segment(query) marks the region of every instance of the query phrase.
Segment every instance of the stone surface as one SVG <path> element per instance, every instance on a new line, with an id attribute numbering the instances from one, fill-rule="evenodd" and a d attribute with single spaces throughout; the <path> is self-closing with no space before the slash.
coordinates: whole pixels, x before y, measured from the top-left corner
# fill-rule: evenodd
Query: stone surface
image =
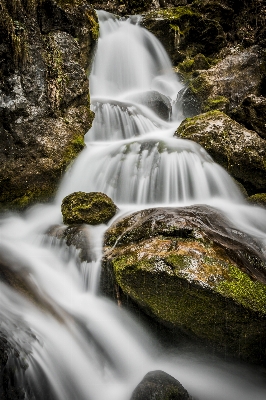
<path id="1" fill-rule="evenodd" d="M 62 203 L 61 208 L 63 219 L 64 224 L 70 225 L 73 224 L 86 224 L 95 225 L 99 224 L 106 223 L 116 214 L 117 208 L 113 202 L 106 194 L 99 192 L 92 192 L 88 193 L 82 192 L 74 192 L 63 199 Z"/>
<path id="2" fill-rule="evenodd" d="M 238 122 L 242 124 L 248 128 L 255 131 L 264 139 L 266 139 L 266 98 L 262 96 L 258 96 L 251 94 L 245 98 L 239 106 L 232 111 L 231 116 Z"/>
<path id="3" fill-rule="evenodd" d="M 53 194 L 62 175 L 66 168 L 84 146 L 84 135 L 90 127 L 93 117 L 89 107 L 89 89 L 87 73 L 92 60 L 94 47 L 98 33 L 98 24 L 95 12 L 85 0 L 76 0 L 70 3 L 59 0 L 9 1 L 5 0 L 1 2 L 0 31 L 1 78 L 0 85 L 0 182 L 1 186 L 0 207 L 24 207 L 35 201 L 49 199 Z"/>
<path id="4" fill-rule="evenodd" d="M 190 93 L 196 97 L 200 105 L 201 112 L 209 111 L 211 109 L 219 109 L 228 112 L 239 106 L 244 99 L 250 95 L 258 95 L 261 90 L 261 86 L 263 78 L 263 71 L 262 50 L 257 46 L 241 51 L 232 51 L 232 54 L 227 55 L 213 67 L 205 71 L 202 70 L 198 72 L 196 77 L 192 77 L 189 82 Z"/>
<path id="5" fill-rule="evenodd" d="M 134 391 L 132 395 L 131 400 L 152 400 L 150 399 L 159 400 L 192 400 L 188 393 L 184 388 L 179 381 L 163 371 L 158 370 L 147 373 L 143 379 L 139 384 Z"/>
<path id="6" fill-rule="evenodd" d="M 266 274 L 265 259 L 258 244 L 244 233 L 238 230 L 222 215 L 216 210 L 207 206 L 192 206 L 184 208 L 151 209 L 138 212 L 116 222 L 107 230 L 104 240 L 104 253 L 101 286 L 102 291 L 126 306 L 128 296 L 141 310 L 172 331 L 176 329 L 209 343 L 214 349 L 258 363 L 265 364 L 266 330 Z"/>
<path id="7" fill-rule="evenodd" d="M 159 117 L 165 120 L 169 120 L 171 116 L 172 107 L 170 101 L 167 96 L 164 95 L 156 91 L 146 91 L 148 92 L 139 93 L 128 97 L 129 100 L 135 101 L 139 104 L 141 104 L 146 106 L 156 113 Z"/>
<path id="8" fill-rule="evenodd" d="M 91 251 L 91 244 L 90 235 L 86 225 L 73 225 L 67 227 L 64 225 L 54 225 L 45 233 L 49 236 L 60 240 L 64 240 L 67 246 L 74 246 L 79 252 L 79 257 L 81 262 L 85 261 L 88 263 L 92 261 L 93 257 Z"/>
<path id="9" fill-rule="evenodd" d="M 240 181 L 250 195 L 260 192 L 265 192 L 266 186 L 266 141 L 261 138 L 256 132 L 249 130 L 239 124 L 223 113 L 218 111 L 213 111 L 184 120 L 176 131 L 176 136 L 192 140 L 198 143 L 204 147 L 217 163 L 223 166 L 235 179 Z"/>

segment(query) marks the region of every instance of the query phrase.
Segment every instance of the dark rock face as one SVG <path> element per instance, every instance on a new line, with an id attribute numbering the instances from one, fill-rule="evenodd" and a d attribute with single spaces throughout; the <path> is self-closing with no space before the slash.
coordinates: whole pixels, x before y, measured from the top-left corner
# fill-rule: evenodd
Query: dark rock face
<path id="1" fill-rule="evenodd" d="M 148 91 L 129 97 L 129 100 L 133 100 L 133 102 L 136 98 L 137 103 L 143 104 L 152 110 L 161 118 L 165 120 L 169 120 L 171 116 L 172 107 L 171 106 L 170 100 L 164 95 L 156 91 Z"/>
<path id="2" fill-rule="evenodd" d="M 92 60 L 94 46 L 98 32 L 98 24 L 95 12 L 85 0 L 76 0 L 70 3 L 59 0 L 9 1 L 4 0 L 1 4 L 0 31 L 1 74 L 0 93 L 0 181 L 1 187 L 0 206 L 23 207 L 32 202 L 49 198 L 53 193 L 64 170 L 84 146 L 84 135 L 90 127 L 93 117 L 89 107 L 89 90 L 87 72 Z"/>
<path id="3" fill-rule="evenodd" d="M 106 223 L 116 214 L 117 208 L 111 199 L 106 195 L 104 193 L 96 192 L 87 193 L 83 192 L 74 192 L 63 199 L 61 208 L 63 219 L 64 224 L 86 224 L 95 225 L 99 224 Z"/>
<path id="4" fill-rule="evenodd" d="M 192 400 L 188 393 L 181 384 L 181 383 L 170 375 L 162 371 L 152 371 L 145 375 L 143 379 L 139 384 L 134 391 L 132 395 L 131 400 L 152 400 L 150 399 L 159 400 Z"/>
<path id="5" fill-rule="evenodd" d="M 262 96 L 257 97 L 254 93 L 245 98 L 242 102 L 239 107 L 235 108 L 230 115 L 238 122 L 242 124 L 248 128 L 257 132 L 261 137 L 261 138 L 266 139 L 266 98 Z"/>
<path id="6" fill-rule="evenodd" d="M 240 181 L 250 195 L 260 192 L 265 192 L 266 186 L 266 172 L 265 168 L 266 156 L 266 141 L 261 138 L 256 132 L 248 130 L 223 113 L 218 111 L 212 111 L 183 121 L 176 133 L 177 136 L 195 141 L 201 145 L 206 149 L 216 162 L 223 166 L 235 179 Z"/>
<path id="7" fill-rule="evenodd" d="M 207 206 L 193 206 L 182 208 L 164 208 L 140 211 L 116 222 L 107 230 L 104 240 L 104 248 L 103 267 L 101 279 L 101 291 L 126 306 L 128 298 L 145 313 L 177 335 L 181 331 L 189 336 L 205 341 L 215 350 L 221 351 L 253 362 L 265 364 L 266 301 L 266 261 L 258 244 L 246 234 L 238 230 L 222 215 L 216 210 Z"/>
<path id="8" fill-rule="evenodd" d="M 81 262 L 85 261 L 89 263 L 92 259 L 90 240 L 90 236 L 86 225 L 73 225 L 67 227 L 63 225 L 57 225 L 52 227 L 47 231 L 47 235 L 54 238 L 65 241 L 68 246 L 73 246 L 80 251 L 79 256 Z"/>

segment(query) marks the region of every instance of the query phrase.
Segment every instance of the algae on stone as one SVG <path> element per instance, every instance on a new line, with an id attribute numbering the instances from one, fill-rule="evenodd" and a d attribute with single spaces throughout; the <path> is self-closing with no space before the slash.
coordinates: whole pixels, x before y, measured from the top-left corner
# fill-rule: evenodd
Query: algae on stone
<path id="1" fill-rule="evenodd" d="M 82 192 L 74 192 L 64 198 L 62 202 L 61 209 L 63 217 L 63 222 L 68 225 L 75 224 L 86 224 L 95 225 L 99 224 L 106 223 L 116 214 L 117 208 L 113 202 L 106 194 L 99 192 L 92 192 L 88 193 Z"/>

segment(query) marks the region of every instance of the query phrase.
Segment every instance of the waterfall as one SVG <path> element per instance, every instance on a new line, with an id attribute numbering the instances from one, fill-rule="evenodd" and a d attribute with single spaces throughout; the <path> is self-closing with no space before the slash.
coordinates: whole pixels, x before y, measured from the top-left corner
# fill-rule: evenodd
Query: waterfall
<path id="1" fill-rule="evenodd" d="M 101 256 L 101 242 L 106 226 L 87 227 L 93 241 L 93 259 L 91 263 L 79 263 L 77 251 L 57 240 L 49 241 L 45 233 L 50 226 L 61 222 L 60 207 L 62 197 L 74 191 L 103 191 L 119 205 L 120 214 L 147 207 L 162 205 L 180 206 L 198 203 L 210 204 L 220 209 L 241 229 L 251 234 L 265 244 L 266 214 L 261 208 L 248 206 L 234 182 L 222 167 L 215 163 L 203 148 L 193 142 L 172 137 L 183 117 L 175 101 L 182 86 L 173 71 L 167 54 L 153 35 L 140 26 L 140 18 L 133 17 L 122 20 L 99 10 L 100 36 L 90 79 L 92 109 L 96 114 L 93 126 L 86 136 L 86 147 L 64 177 L 54 202 L 48 205 L 36 205 L 22 215 L 8 214 L 1 217 L 0 250 L 8 262 L 14 265 L 14 273 L 21 275 L 29 292 L 21 293 L 0 281 L 0 329 L 16 347 L 20 346 L 21 356 L 25 361 L 25 376 L 16 376 L 23 386 L 30 387 L 37 400 L 50 398 L 57 400 L 129 400 L 133 390 L 147 372 L 160 368 L 176 377 L 196 399 L 203 400 L 250 400 L 256 392 L 256 400 L 265 400 L 266 390 L 257 371 L 247 366 L 227 363 L 210 356 L 189 353 L 181 349 L 172 350 L 171 354 L 161 348 L 156 339 L 128 314 L 97 293 Z"/>

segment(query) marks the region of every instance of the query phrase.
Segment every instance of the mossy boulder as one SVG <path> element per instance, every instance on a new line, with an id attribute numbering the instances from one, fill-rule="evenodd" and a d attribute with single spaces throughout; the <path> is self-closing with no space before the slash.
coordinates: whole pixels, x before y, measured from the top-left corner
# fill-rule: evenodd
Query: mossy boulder
<path id="1" fill-rule="evenodd" d="M 258 193 L 249 197 L 248 200 L 255 205 L 262 206 L 266 207 L 266 193 Z"/>
<path id="2" fill-rule="evenodd" d="M 181 384 L 178 380 L 163 371 L 157 370 L 159 371 L 152 371 L 146 374 L 143 379 L 138 385 L 135 389 L 132 395 L 130 400 L 147 400 L 151 399 L 162 400 L 192 400 L 185 388 Z"/>
<path id="3" fill-rule="evenodd" d="M 231 54 L 220 54 L 221 59 L 215 65 L 208 69 L 195 71 L 194 66 L 196 60 L 191 60 L 190 70 L 188 67 L 188 59 L 179 65 L 179 71 L 186 77 L 188 84 L 188 89 L 186 96 L 193 96 L 197 99 L 199 106 L 200 112 L 206 112 L 212 109 L 217 109 L 230 114 L 236 108 L 242 103 L 247 96 L 254 95 L 256 96 L 260 94 L 264 75 L 263 70 L 262 50 L 257 46 L 253 47 L 243 51 L 231 49 Z"/>
<path id="4" fill-rule="evenodd" d="M 87 224 L 94 225 L 106 223 L 115 215 L 117 211 L 117 207 L 113 202 L 106 194 L 99 192 L 92 192 L 88 193 L 82 192 L 74 192 L 63 199 L 62 203 L 61 208 L 63 219 L 64 224 L 68 225 L 75 224 Z"/>
<path id="5" fill-rule="evenodd" d="M 247 129 L 220 111 L 212 111 L 190 118 L 188 118 L 181 123 L 175 134 L 179 137 L 192 140 L 198 143 L 205 148 L 215 161 L 224 167 L 235 179 L 240 181 L 250 195 L 260 192 L 264 192 L 266 188 L 266 141 L 255 132 Z"/>
<path id="6" fill-rule="evenodd" d="M 2 102 L 0 108 L 0 207 L 23 208 L 37 201 L 44 201 L 50 199 L 55 191 L 64 171 L 70 163 L 84 147 L 84 136 L 90 127 L 94 116 L 90 109 L 88 71 L 92 62 L 93 54 L 98 35 L 98 20 L 95 12 L 86 0 L 65 1 L 61 0 L 21 0 L 13 1 L 3 0 L 1 4 L 0 27 L 0 51 L 1 65 L 0 94 Z"/>
<path id="7" fill-rule="evenodd" d="M 176 330 L 209 343 L 215 349 L 247 360 L 266 364 L 266 268 L 265 259 L 258 244 L 250 237 L 237 229 L 218 211 L 208 206 L 193 206 L 184 208 L 151 209 L 138 212 L 116 222 L 107 230 L 104 240 L 104 251 L 101 288 L 104 293 L 116 299 L 126 306 L 128 297 L 138 307 L 172 332 Z"/>

